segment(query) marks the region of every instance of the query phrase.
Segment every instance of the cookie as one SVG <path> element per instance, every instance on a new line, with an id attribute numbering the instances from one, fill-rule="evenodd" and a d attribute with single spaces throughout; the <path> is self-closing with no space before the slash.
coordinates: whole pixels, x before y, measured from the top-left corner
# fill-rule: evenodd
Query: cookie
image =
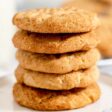
<path id="1" fill-rule="evenodd" d="M 36 9 L 20 12 L 19 12 L 14 16 L 13 21 L 14 24 L 21 29 L 33 32 L 44 33 L 75 33 L 86 32 L 90 31 L 94 29 L 98 26 L 99 22 L 99 21 L 96 14 L 91 12 L 79 9 L 73 8 L 45 8 L 43 9 Z"/>
<path id="2" fill-rule="evenodd" d="M 19 83 L 23 83 L 27 85 L 32 87 L 45 89 L 56 90 L 67 90 L 71 89 L 75 87 L 86 87 L 92 83 L 96 82 L 98 80 L 99 76 L 99 72 L 97 68 L 96 67 L 92 67 L 88 69 L 84 70 L 77 71 L 75 72 L 73 71 L 69 73 L 63 74 L 54 74 L 38 72 L 33 71 L 25 69 L 19 66 L 16 70 L 15 75 L 16 73 L 16 78 Z"/>
<path id="3" fill-rule="evenodd" d="M 73 7 L 74 5 L 74 7 L 83 9 L 91 11 L 96 13 L 101 16 L 108 16 L 112 11 L 110 10 L 111 8 L 109 5 L 104 3 L 103 0 L 67 0 L 66 1 L 62 6 L 63 7 Z M 104 0 L 105 2 L 106 0 Z M 106 1 L 110 1 L 108 0 Z"/>
<path id="4" fill-rule="evenodd" d="M 106 3 L 112 5 L 112 0 L 100 0 L 101 2 Z"/>
<path id="5" fill-rule="evenodd" d="M 90 86 L 86 88 L 80 89 L 76 88 L 71 90 L 65 91 L 54 91 L 46 90 L 31 88 L 21 84 L 17 83 L 14 86 L 13 90 L 13 94 L 14 98 L 18 104 L 19 104 L 26 107 L 37 110 L 45 111 L 50 110 L 52 111 L 57 110 L 64 110 L 80 108 L 90 104 L 94 102 L 99 99 L 101 93 L 100 92 L 99 86 L 97 84 L 93 84 Z"/>
<path id="6" fill-rule="evenodd" d="M 97 40 L 97 36 L 95 32 L 96 31 L 88 32 L 90 33 L 74 34 L 47 34 L 33 33 L 25 31 L 18 31 L 15 35 L 13 39 L 14 46 L 17 48 L 31 52 L 39 53 L 54 54 L 60 53 L 73 52 L 81 50 L 88 50 L 92 48 L 95 48 L 99 42 L 98 38 Z"/>
<path id="7" fill-rule="evenodd" d="M 112 56 L 112 16 L 110 17 L 106 17 L 101 19 L 102 23 L 102 25 L 99 30 L 98 34 L 97 34 L 99 39 L 101 42 L 100 44 L 99 42 L 98 48 L 100 51 L 103 57 L 111 58 Z"/>
<path id="8" fill-rule="evenodd" d="M 96 63 L 100 58 L 100 54 L 98 50 L 96 49 L 91 49 L 91 50 L 79 52 L 72 53 L 60 54 L 53 54 L 55 55 L 49 54 L 43 54 L 33 53 L 21 50 L 18 50 L 16 54 L 16 57 L 22 67 L 28 69 L 35 71 L 37 71 L 47 73 L 55 73 L 59 74 L 66 73 L 70 72 L 74 70 L 75 71 L 82 69 L 85 69 L 90 67 L 96 64 Z"/>

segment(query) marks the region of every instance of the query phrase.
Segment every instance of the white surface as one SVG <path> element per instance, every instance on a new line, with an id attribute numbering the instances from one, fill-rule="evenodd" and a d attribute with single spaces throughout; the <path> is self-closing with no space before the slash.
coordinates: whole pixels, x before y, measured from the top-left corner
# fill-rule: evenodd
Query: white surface
<path id="1" fill-rule="evenodd" d="M 85 108 L 74 110 L 68 111 L 71 112 L 112 112 L 112 77 L 110 77 L 107 75 L 101 75 L 101 80 L 100 78 L 99 84 L 101 88 L 102 94 L 100 100 L 97 101 L 97 102 L 85 107 Z M 15 102 L 13 99 L 12 94 L 12 88 L 14 81 L 14 76 L 13 78 L 10 74 L 10 77 L 4 78 L 3 77 L 1 81 L 0 79 L 0 112 L 32 112 L 34 111 L 20 106 L 16 103 Z"/>
<path id="2" fill-rule="evenodd" d="M 112 59 L 103 59 L 99 61 L 98 64 L 99 67 L 112 66 Z"/>
<path id="3" fill-rule="evenodd" d="M 0 70 L 0 79 L 7 75 L 6 72 L 5 72 L 2 70 Z"/>
<path id="4" fill-rule="evenodd" d="M 65 0 L 16 0 L 17 2 L 17 9 L 20 10 L 25 10 L 23 9 L 27 10 L 26 9 L 38 8 L 42 8 L 45 7 L 43 8 L 50 7 L 60 7 L 63 2 L 65 2 Z"/>
<path id="5" fill-rule="evenodd" d="M 0 65 L 5 66 L 7 66 L 9 63 L 10 62 L 12 61 L 14 54 L 14 48 L 11 41 L 12 35 L 13 37 L 14 29 L 12 23 L 12 18 L 15 12 L 15 8 L 14 3 L 15 5 L 15 0 L 0 0 L 0 16 L 1 14 L 0 19 L 0 39 L 1 37 L 0 44 Z"/>

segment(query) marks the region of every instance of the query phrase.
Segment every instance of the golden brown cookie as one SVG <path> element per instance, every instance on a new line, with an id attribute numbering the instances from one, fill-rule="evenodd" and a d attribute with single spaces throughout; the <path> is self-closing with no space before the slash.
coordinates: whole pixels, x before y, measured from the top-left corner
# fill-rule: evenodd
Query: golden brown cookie
<path id="1" fill-rule="evenodd" d="M 98 35 L 98 37 L 101 41 L 101 42 L 98 46 L 98 48 L 103 56 L 104 57 L 110 57 L 108 58 L 112 57 L 112 16 L 108 17 L 106 17 L 101 19 L 102 23 L 102 25 L 99 29 L 99 31 L 97 35 Z"/>
<path id="2" fill-rule="evenodd" d="M 100 0 L 101 2 L 106 3 L 112 5 L 112 0 Z"/>
<path id="3" fill-rule="evenodd" d="M 64 7 L 73 7 L 74 5 L 74 7 L 83 9 L 93 11 L 91 12 L 95 12 L 102 16 L 108 16 L 111 12 L 112 14 L 112 10 L 110 10 L 111 8 L 109 5 L 104 3 L 103 1 L 112 1 L 112 0 L 66 0 L 66 2 L 61 6 Z"/>
<path id="4" fill-rule="evenodd" d="M 86 87 L 92 83 L 96 82 L 98 80 L 99 76 L 99 72 L 97 68 L 96 67 L 92 67 L 88 69 L 84 70 L 82 70 L 74 72 L 74 71 L 69 73 L 63 74 L 54 74 L 38 72 L 33 71 L 25 69 L 19 66 L 16 70 L 15 75 L 16 73 L 16 78 L 19 83 L 23 83 L 27 85 L 32 87 L 45 89 L 56 90 L 67 90 L 71 89 L 75 87 Z"/>
<path id="5" fill-rule="evenodd" d="M 98 26 L 99 22 L 98 18 L 97 18 L 96 14 L 92 13 L 88 11 L 83 10 L 74 8 L 47 8 L 43 9 L 36 9 L 20 12 L 15 15 L 13 19 L 13 23 L 18 27 L 21 29 L 33 32 L 44 33 L 75 33 L 86 32 L 90 31 Z"/>
<path id="6" fill-rule="evenodd" d="M 17 83 L 14 86 L 13 91 L 14 99 L 21 105 L 32 109 L 45 111 L 48 110 L 53 110 L 51 111 L 58 110 L 64 110 L 80 108 L 94 102 L 99 99 L 101 93 L 100 92 L 99 86 L 97 84 L 93 84 L 90 86 L 86 88 L 82 89 L 74 89 L 66 91 L 54 91 L 46 90 L 31 88 L 21 84 Z"/>
<path id="7" fill-rule="evenodd" d="M 82 69 L 85 69 L 90 67 L 96 64 L 96 62 L 100 59 L 100 55 L 98 50 L 96 49 L 91 49 L 91 50 L 80 52 L 71 53 L 61 54 L 41 54 L 33 53 L 21 50 L 18 50 L 16 54 L 16 57 L 22 67 L 28 69 L 41 72 L 48 73 L 56 73 L 60 74 L 70 72 L 74 70 L 75 71 Z"/>
<path id="8" fill-rule="evenodd" d="M 47 34 L 33 33 L 25 31 L 18 31 L 15 35 L 13 39 L 13 44 L 14 42 L 15 47 L 20 49 L 32 52 L 39 53 L 55 54 L 60 53 L 72 52 L 82 50 L 88 50 L 92 48 L 96 47 L 99 42 L 99 40 L 97 38 L 95 31 L 89 32 L 90 33 L 73 34 Z"/>

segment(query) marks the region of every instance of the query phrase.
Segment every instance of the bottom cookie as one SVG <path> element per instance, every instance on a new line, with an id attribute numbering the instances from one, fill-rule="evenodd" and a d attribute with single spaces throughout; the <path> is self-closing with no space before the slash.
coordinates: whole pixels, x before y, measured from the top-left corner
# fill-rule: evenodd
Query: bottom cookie
<path id="1" fill-rule="evenodd" d="M 13 94 L 15 99 L 20 105 L 37 110 L 63 110 L 74 109 L 82 107 L 94 102 L 98 99 L 99 99 L 100 95 L 100 90 L 97 84 L 93 84 L 90 86 L 86 88 L 80 89 L 76 89 L 76 88 L 71 90 L 59 91 L 46 90 L 33 88 L 17 83 L 14 86 L 13 90 Z"/>

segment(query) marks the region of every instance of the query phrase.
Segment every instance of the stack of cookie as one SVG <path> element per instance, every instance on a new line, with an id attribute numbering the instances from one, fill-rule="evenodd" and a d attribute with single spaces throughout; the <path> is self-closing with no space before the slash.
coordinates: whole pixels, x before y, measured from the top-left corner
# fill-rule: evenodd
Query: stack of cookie
<path id="1" fill-rule="evenodd" d="M 13 19 L 13 23 L 21 30 L 14 35 L 13 42 L 15 46 L 18 50 L 16 56 L 18 61 L 20 65 L 16 68 L 16 75 L 17 83 L 14 85 L 13 92 L 15 100 L 21 105 L 34 109 L 39 110 L 61 110 L 79 108 L 87 105 L 97 100 L 100 96 L 100 91 L 98 86 L 96 82 L 99 76 L 98 70 L 95 63 L 99 60 L 100 56 L 99 52 L 95 48 L 99 42 L 95 33 L 95 29 L 96 29 L 99 23 L 97 16 L 93 13 L 86 11 L 74 8 L 59 8 L 57 9 L 37 9 L 20 12 L 15 15 Z"/>

